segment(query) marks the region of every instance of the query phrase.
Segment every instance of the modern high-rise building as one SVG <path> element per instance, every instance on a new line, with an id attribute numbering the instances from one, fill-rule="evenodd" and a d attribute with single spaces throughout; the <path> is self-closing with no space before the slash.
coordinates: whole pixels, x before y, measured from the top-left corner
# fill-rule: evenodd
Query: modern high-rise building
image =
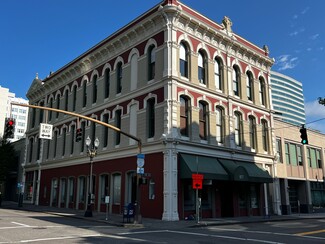
<path id="1" fill-rule="evenodd" d="M 130 203 L 140 207 L 142 216 L 174 221 L 195 214 L 197 199 L 192 182 L 193 174 L 199 174 L 202 181 L 200 185 L 201 212 L 204 218 L 258 215 L 264 215 L 272 211 L 272 194 L 274 153 L 272 131 L 272 112 L 270 100 L 270 70 L 274 60 L 268 56 L 268 47 L 259 47 L 233 32 L 230 17 L 220 17 L 220 23 L 215 22 L 177 0 L 164 0 L 61 68 L 42 80 L 36 76 L 32 83 L 27 94 L 30 104 L 68 111 L 84 117 L 79 118 L 55 111 L 48 113 L 46 119 L 42 110 L 31 108 L 26 136 L 26 155 L 24 165 L 24 201 L 37 204 L 85 210 L 92 201 L 93 211 L 106 211 L 105 199 L 108 195 L 110 200 L 108 209 L 109 213 L 120 213 L 124 206 Z M 53 140 L 40 139 L 39 126 L 44 120 L 53 125 Z M 99 140 L 96 157 L 90 159 L 86 143 L 92 142 Z M 95 119 L 114 126 L 118 131 L 110 129 L 101 123 L 96 123 Z M 76 133 L 81 127 L 82 134 L 76 142 Z M 129 138 L 125 133 L 135 136 Z"/>
<path id="2" fill-rule="evenodd" d="M 275 113 L 274 117 L 282 120 L 282 121 L 297 125 L 305 124 L 306 120 L 305 113 L 304 101 L 303 88 L 302 83 L 290 77 L 274 71 L 271 71 L 271 78 L 272 102 Z"/>
<path id="3" fill-rule="evenodd" d="M 10 92 L 8 88 L 6 88 L 0 87 L 0 137 L 2 137 L 4 133 L 5 119 L 6 118 L 14 118 L 16 121 L 14 134 L 14 138 L 10 139 L 12 142 L 20 139 L 24 137 L 27 128 L 28 112 L 28 108 L 14 105 L 10 104 L 13 103 L 28 104 L 28 100 L 21 98 L 17 98 L 14 93 Z"/>

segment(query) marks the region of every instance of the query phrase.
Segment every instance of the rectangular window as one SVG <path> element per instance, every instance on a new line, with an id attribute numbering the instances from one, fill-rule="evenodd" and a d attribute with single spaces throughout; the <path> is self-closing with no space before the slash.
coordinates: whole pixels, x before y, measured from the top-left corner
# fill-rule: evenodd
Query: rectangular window
<path id="1" fill-rule="evenodd" d="M 278 158 L 278 162 L 281 163 L 282 163 L 282 148 L 281 139 L 276 139 L 276 149 Z"/>
<path id="2" fill-rule="evenodd" d="M 69 203 L 73 203 L 74 201 L 74 178 L 69 178 L 68 185 L 69 183 Z"/>
<path id="3" fill-rule="evenodd" d="M 78 187 L 79 191 L 78 193 L 79 195 L 79 202 L 85 202 L 86 189 L 85 182 L 85 177 L 80 177 L 79 180 L 79 189 Z"/>
<path id="4" fill-rule="evenodd" d="M 290 160 L 289 147 L 289 143 L 285 143 L 285 148 L 286 162 L 287 165 L 290 165 Z"/>
<path id="5" fill-rule="evenodd" d="M 100 192 L 101 198 L 101 203 L 105 203 L 105 197 L 109 195 L 109 184 L 108 175 L 101 175 L 100 182 L 100 188 L 101 194 Z"/>

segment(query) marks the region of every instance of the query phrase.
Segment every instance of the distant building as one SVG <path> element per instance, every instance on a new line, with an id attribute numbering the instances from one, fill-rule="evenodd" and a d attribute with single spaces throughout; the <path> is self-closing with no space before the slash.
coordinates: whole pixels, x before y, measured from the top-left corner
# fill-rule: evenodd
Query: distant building
<path id="1" fill-rule="evenodd" d="M 15 97 L 15 93 L 10 92 L 8 88 L 6 88 L 0 87 L 0 137 L 3 137 L 4 131 L 5 122 L 5 118 L 10 117 L 16 119 L 16 123 L 15 127 L 14 138 L 9 140 L 14 141 L 16 141 L 24 137 L 27 128 L 28 112 L 28 108 L 15 105 L 11 106 L 11 102 L 23 104 L 28 104 L 28 100 L 21 98 L 19 98 Z"/>
<path id="2" fill-rule="evenodd" d="M 305 117 L 304 100 L 302 83 L 292 78 L 277 72 L 271 71 L 271 77 L 272 101 L 273 107 L 276 113 L 274 117 L 280 119 L 285 122 L 298 125 L 305 124 L 306 119 Z"/>

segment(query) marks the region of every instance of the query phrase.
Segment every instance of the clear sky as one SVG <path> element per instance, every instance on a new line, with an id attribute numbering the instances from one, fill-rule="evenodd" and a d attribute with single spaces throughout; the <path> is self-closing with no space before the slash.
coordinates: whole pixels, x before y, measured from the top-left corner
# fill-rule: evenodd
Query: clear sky
<path id="1" fill-rule="evenodd" d="M 26 94 L 37 72 L 42 80 L 52 71 L 57 70 L 83 53 L 108 36 L 160 2 L 160 0 L 39 0 L 1 0 L 0 5 L 0 86 L 8 88 L 19 97 L 26 98 Z M 323 76 L 325 72 L 325 0 L 234 0 L 230 1 L 208 0 L 182 0 L 182 2 L 216 22 L 220 24 L 224 16 L 229 16 L 233 23 L 232 29 L 237 34 L 260 47 L 266 44 L 270 50 L 270 54 L 276 61 L 271 69 L 289 76 L 303 83 L 307 120 L 307 128 L 313 128 L 325 132 L 325 107 L 318 104 L 317 97 L 325 97 L 325 81 Z"/>

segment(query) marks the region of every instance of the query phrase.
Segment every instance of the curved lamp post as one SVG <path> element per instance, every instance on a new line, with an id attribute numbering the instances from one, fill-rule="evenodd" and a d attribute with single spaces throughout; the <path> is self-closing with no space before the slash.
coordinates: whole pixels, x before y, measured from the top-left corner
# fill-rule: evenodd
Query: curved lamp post
<path id="1" fill-rule="evenodd" d="M 90 163 L 89 190 L 88 198 L 87 203 L 87 207 L 86 211 L 84 215 L 86 217 L 92 217 L 92 204 L 94 200 L 93 193 L 92 194 L 93 186 L 93 179 L 92 175 L 93 167 L 93 158 L 96 156 L 98 147 L 99 145 L 99 140 L 100 139 L 96 138 L 92 147 L 91 142 L 91 140 L 89 136 L 88 136 L 85 143 L 86 143 L 87 149 L 87 154 L 90 158 Z"/>

